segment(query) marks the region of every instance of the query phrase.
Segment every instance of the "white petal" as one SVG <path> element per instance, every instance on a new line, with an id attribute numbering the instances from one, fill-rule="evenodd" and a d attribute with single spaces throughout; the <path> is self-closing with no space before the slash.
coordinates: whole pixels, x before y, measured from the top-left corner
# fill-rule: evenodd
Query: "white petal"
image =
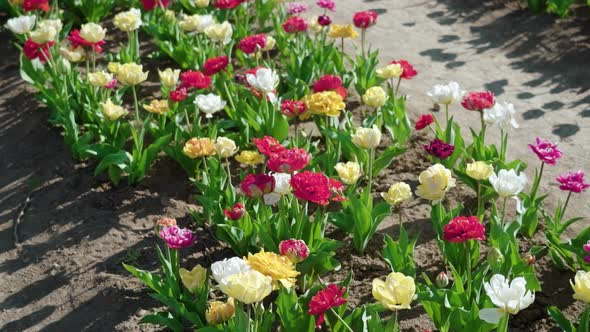
<path id="1" fill-rule="evenodd" d="M 484 308 L 479 311 L 479 318 L 489 323 L 493 324 L 497 324 L 505 313 L 501 310 L 496 308 Z"/>

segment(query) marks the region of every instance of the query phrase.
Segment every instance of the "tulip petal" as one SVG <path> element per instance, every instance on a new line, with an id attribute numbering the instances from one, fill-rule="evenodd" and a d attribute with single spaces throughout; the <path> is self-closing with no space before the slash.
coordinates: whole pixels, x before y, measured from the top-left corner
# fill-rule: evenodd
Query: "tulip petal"
<path id="1" fill-rule="evenodd" d="M 496 308 L 484 308 L 479 311 L 479 318 L 489 323 L 493 324 L 497 324 L 505 313 L 501 310 Z"/>

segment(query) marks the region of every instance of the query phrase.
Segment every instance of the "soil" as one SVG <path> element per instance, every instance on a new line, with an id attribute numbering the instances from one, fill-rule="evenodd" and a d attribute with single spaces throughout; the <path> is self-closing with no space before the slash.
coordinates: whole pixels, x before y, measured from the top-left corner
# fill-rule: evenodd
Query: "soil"
<path id="1" fill-rule="evenodd" d="M 158 265 L 153 249 L 158 242 L 152 232 L 154 221 L 163 216 L 177 218 L 179 224 L 194 228 L 199 239 L 196 245 L 182 253 L 187 266 L 199 263 L 207 266 L 213 261 L 231 255 L 231 251 L 215 241 L 207 230 L 192 227 L 190 212 L 192 189 L 182 169 L 167 159 L 158 160 L 146 181 L 136 187 L 111 187 L 105 177 L 93 177 L 93 166 L 72 161 L 58 129 L 48 126 L 47 112 L 34 98 L 33 91 L 19 77 L 17 52 L 9 42 L 0 45 L 0 223 L 0 331 L 158 331 L 157 327 L 137 325 L 140 317 L 157 309 L 160 305 L 148 296 L 145 288 L 121 267 L 124 262 L 154 271 Z M 558 20 L 548 15 L 535 16 L 521 9 L 517 1 L 448 0 L 432 1 L 392 1 L 367 0 L 362 2 L 338 2 L 334 21 L 348 22 L 352 13 L 361 9 L 376 9 L 380 12 L 379 24 L 369 31 L 368 39 L 381 48 L 382 60 L 406 58 L 417 67 L 419 76 L 402 84 L 402 90 L 411 97 L 408 107 L 413 119 L 433 107 L 424 93 L 431 84 L 455 79 L 468 89 L 490 88 L 503 100 L 513 101 L 521 112 L 521 130 L 511 132 L 510 153 L 534 165 L 536 161 L 523 143 L 531 141 L 537 135 L 557 140 L 566 154 L 559 166 L 548 171 L 551 179 L 558 171 L 588 167 L 590 151 L 590 79 L 586 62 L 590 55 L 590 27 L 586 9 L 582 8 L 570 19 Z M 583 307 L 573 300 L 569 281 L 573 273 L 555 270 L 546 256 L 536 262 L 543 288 L 534 304 L 511 320 L 511 331 L 556 331 L 543 308 L 554 304 L 571 317 L 578 317 Z M 344 249 L 337 253 L 343 263 L 341 271 L 331 275 L 329 280 L 339 280 L 350 270 L 356 271 L 350 290 L 350 305 L 372 302 L 370 284 L 373 278 L 385 276 L 389 269 L 380 256 L 383 233 L 395 236 L 399 231 L 398 220 L 387 219 L 363 256 Z M 441 271 L 440 258 L 429 222 L 429 205 L 416 199 L 405 208 L 405 226 L 412 236 L 420 235 L 415 254 L 419 272 L 432 278 Z M 399 158 L 379 177 L 377 191 L 397 180 L 408 181 L 415 189 L 417 172 L 429 165 L 420 149 L 415 147 Z M 422 331 L 435 328 L 418 304 L 415 309 L 400 313 L 402 331 Z M 464 187 L 449 194 L 449 203 L 470 201 L 474 194 Z M 588 216 L 583 198 L 571 202 L 571 211 Z M 476 125 L 478 119 L 457 109 L 456 116 L 467 125 Z M 559 197 L 557 188 L 548 181 L 541 186 L 554 197 Z M 541 235 L 530 241 L 523 241 L 523 252 L 533 243 L 543 243 Z M 425 137 L 415 136 L 411 145 L 418 147 Z M 349 242 L 335 230 L 331 236 Z M 2 30 L 0 38 L 10 40 L 9 34 Z M 575 234 L 583 225 L 578 225 L 570 234 Z"/>

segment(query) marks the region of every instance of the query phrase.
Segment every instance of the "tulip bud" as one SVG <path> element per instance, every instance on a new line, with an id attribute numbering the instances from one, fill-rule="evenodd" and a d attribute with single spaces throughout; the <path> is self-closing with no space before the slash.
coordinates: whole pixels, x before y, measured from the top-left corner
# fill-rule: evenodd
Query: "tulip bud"
<path id="1" fill-rule="evenodd" d="M 437 276 L 435 281 L 437 286 L 441 288 L 445 288 L 449 283 L 449 279 L 447 275 L 444 271 L 441 271 Z"/>
<path id="2" fill-rule="evenodd" d="M 226 303 L 219 301 L 213 301 L 209 302 L 209 307 L 205 314 L 207 322 L 213 325 L 221 324 L 233 317 L 235 312 L 234 299 L 230 297 Z"/>
<path id="3" fill-rule="evenodd" d="M 172 218 L 162 217 L 155 223 L 155 228 L 154 226 L 155 232 L 159 237 L 159 234 L 162 228 L 167 227 L 177 226 L 177 224 L 176 219 Z"/>
<path id="4" fill-rule="evenodd" d="M 499 267 L 504 261 L 504 257 L 500 250 L 496 248 L 491 248 L 487 255 L 487 260 L 489 264 L 493 267 Z"/>
<path id="5" fill-rule="evenodd" d="M 246 211 L 245 208 L 244 204 L 240 202 L 238 202 L 231 207 L 231 209 L 224 209 L 224 215 L 228 218 L 235 221 L 240 219 L 244 216 Z"/>
<path id="6" fill-rule="evenodd" d="M 303 240 L 291 239 L 288 240 L 280 241 L 279 248 L 281 255 L 286 256 L 295 264 L 301 262 L 307 258 L 309 254 L 309 250 L 307 246 Z"/>
<path id="7" fill-rule="evenodd" d="M 534 255 L 532 255 L 529 251 L 521 256 L 521 260 L 527 264 L 527 266 L 529 266 L 533 265 L 536 261 L 536 259 Z"/>
<path id="8" fill-rule="evenodd" d="M 205 7 L 209 6 L 210 1 L 208 0 L 196 0 L 195 3 L 197 6 L 197 7 L 201 8 L 205 8 Z"/>

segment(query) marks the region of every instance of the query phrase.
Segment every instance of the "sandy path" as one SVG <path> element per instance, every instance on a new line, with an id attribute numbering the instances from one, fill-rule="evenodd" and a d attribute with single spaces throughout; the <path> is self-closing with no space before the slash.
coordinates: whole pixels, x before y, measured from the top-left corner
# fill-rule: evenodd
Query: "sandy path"
<path id="1" fill-rule="evenodd" d="M 531 165 L 527 173 L 532 180 L 534 173 L 532 167 L 539 166 L 539 161 L 527 146 L 538 136 L 557 142 L 565 154 L 556 167 L 547 167 L 545 180 L 541 185 L 541 190 L 551 193 L 547 200 L 552 208 L 559 199 L 566 199 L 553 179 L 560 173 L 571 170 L 584 169 L 590 174 L 590 69 L 586 66 L 590 55 L 590 22 L 557 21 L 548 15 L 534 16 L 529 12 L 492 1 L 452 0 L 425 1 L 421 0 L 365 0 L 361 1 L 337 1 L 336 12 L 330 14 L 336 23 L 352 23 L 352 13 L 361 10 L 375 10 L 380 14 L 377 25 L 368 31 L 367 39 L 373 46 L 379 48 L 382 62 L 403 58 L 411 62 L 420 73 L 412 81 L 403 81 L 401 90 L 411 97 L 408 107 L 413 119 L 432 108 L 433 103 L 425 93 L 435 84 L 455 80 L 467 91 L 488 89 L 494 92 L 498 100 L 513 103 L 518 113 L 517 118 L 520 128 L 510 131 L 508 158 L 521 158 Z M 479 117 L 458 105 L 452 108 L 452 113 L 462 124 L 479 128 Z M 590 216 L 587 208 L 588 192 L 570 202 L 569 215 Z M 499 142 L 499 129 L 489 129 L 489 142 Z M 584 224 L 578 224 L 575 230 L 580 230 Z M 466 126 L 462 133 L 469 133 Z"/>

